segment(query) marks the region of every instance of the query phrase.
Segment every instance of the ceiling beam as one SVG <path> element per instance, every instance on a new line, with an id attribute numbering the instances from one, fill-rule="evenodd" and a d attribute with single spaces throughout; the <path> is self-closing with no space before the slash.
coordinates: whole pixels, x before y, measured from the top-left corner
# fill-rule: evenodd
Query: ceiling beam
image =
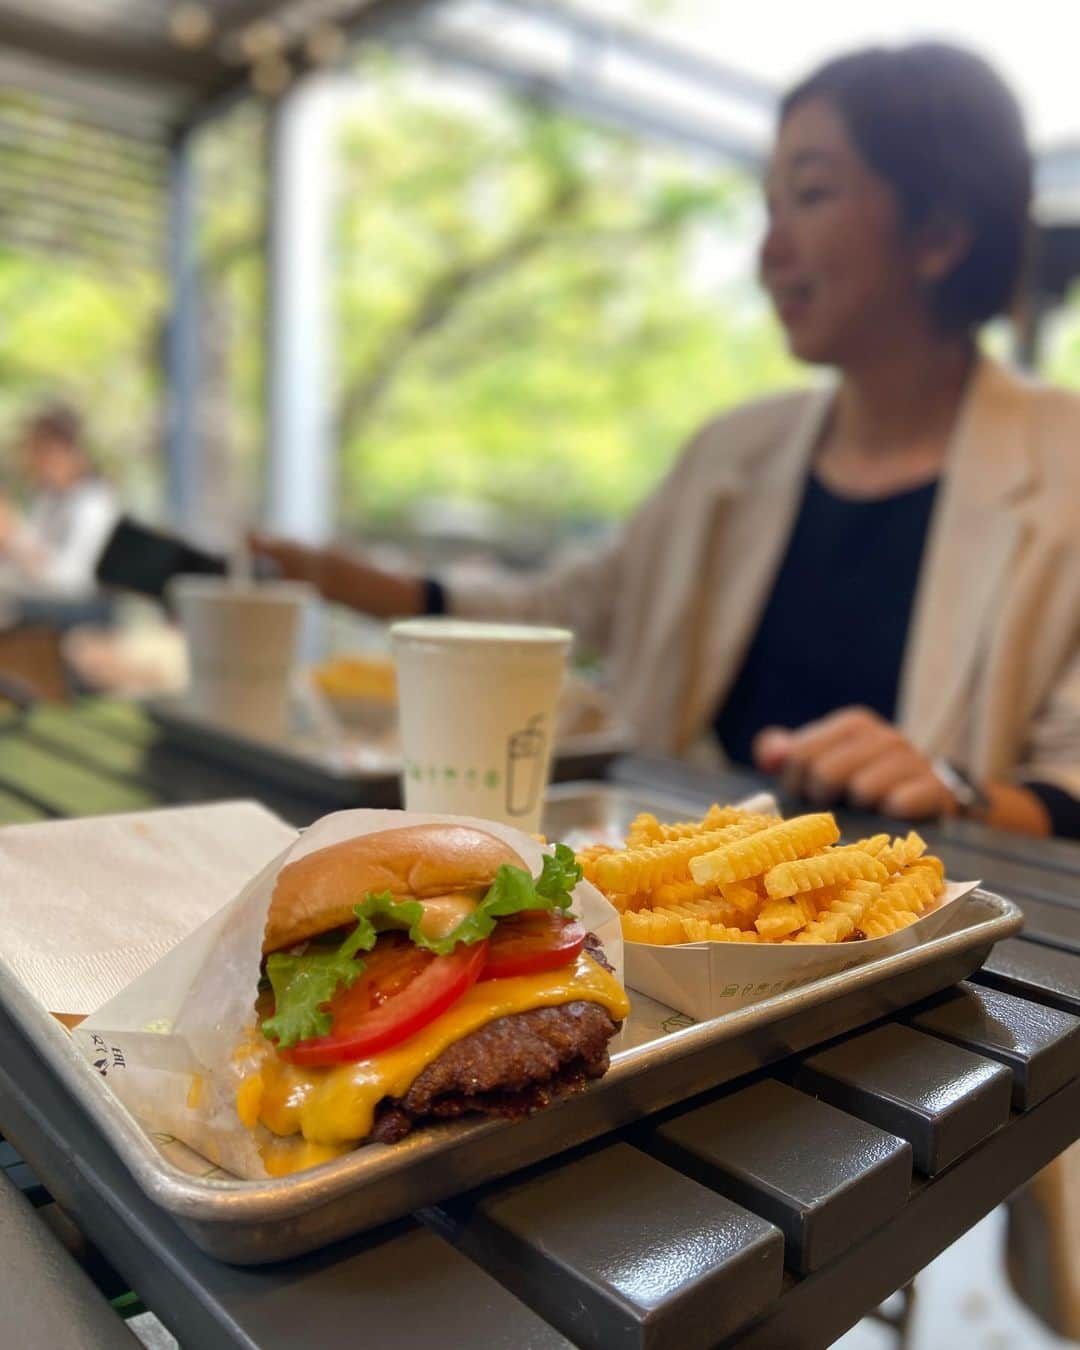
<path id="1" fill-rule="evenodd" d="M 595 46 L 601 55 L 606 49 L 628 57 L 635 57 L 654 67 L 751 103 L 771 113 L 777 105 L 777 90 L 766 81 L 697 53 L 689 47 L 621 22 L 615 22 L 578 9 L 559 0 L 494 0 L 498 7 L 509 12 L 518 12 L 566 31 Z"/>
<path id="2" fill-rule="evenodd" d="M 354 42 L 390 34 L 399 26 L 410 25 L 423 12 L 437 7 L 443 0 L 347 0 L 332 21 Z M 206 92 L 186 123 L 190 127 L 213 118 L 238 98 L 250 91 L 250 73 L 247 67 L 227 66 L 213 87 Z M 275 12 L 288 10 L 288 0 L 248 0 L 238 11 L 247 15 L 246 24 L 261 18 L 272 18 Z M 301 39 L 288 45 L 282 55 L 290 62 L 296 79 L 323 68 L 312 64 Z M 234 32 L 247 25 L 230 21 L 229 31 Z"/>
<path id="3" fill-rule="evenodd" d="M 169 41 L 151 42 L 142 37 L 119 38 L 105 33 L 83 31 L 57 19 L 49 18 L 43 5 L 35 11 L 0 9 L 0 47 L 26 53 L 72 69 L 142 84 L 164 81 L 198 90 L 210 87 L 220 78 L 222 62 L 209 51 L 191 52 Z"/>
<path id="4" fill-rule="evenodd" d="M 664 140 L 682 147 L 737 163 L 758 172 L 764 157 L 760 146 L 739 128 L 684 115 L 624 97 L 615 90 L 605 88 L 602 82 L 591 82 L 570 76 L 564 79 L 537 71 L 525 64 L 502 56 L 492 47 L 486 50 L 464 40 L 415 34 L 404 39 L 404 45 L 461 68 L 492 77 L 518 90 L 527 97 L 557 105 L 585 117 L 595 118 L 645 136 Z"/>

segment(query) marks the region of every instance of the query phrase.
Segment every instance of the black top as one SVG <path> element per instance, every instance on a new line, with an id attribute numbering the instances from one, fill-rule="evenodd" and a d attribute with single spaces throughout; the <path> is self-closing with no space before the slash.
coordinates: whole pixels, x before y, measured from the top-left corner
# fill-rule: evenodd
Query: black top
<path id="1" fill-rule="evenodd" d="M 767 724 L 795 727 L 842 707 L 856 704 L 870 707 L 892 722 L 895 718 L 900 672 L 923 550 L 937 486 L 935 482 L 880 499 L 851 499 L 836 495 L 810 475 L 796 522 L 757 632 L 730 693 L 715 719 L 716 734 L 732 761 L 749 765 L 753 736 Z"/>

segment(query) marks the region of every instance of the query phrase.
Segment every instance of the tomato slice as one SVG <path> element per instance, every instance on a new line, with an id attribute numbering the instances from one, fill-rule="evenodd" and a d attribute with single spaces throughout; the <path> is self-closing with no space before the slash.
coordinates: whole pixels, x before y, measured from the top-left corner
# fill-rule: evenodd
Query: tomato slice
<path id="1" fill-rule="evenodd" d="M 333 1019 L 330 1032 L 278 1052 L 284 1060 L 306 1066 L 352 1062 L 391 1048 L 423 1028 L 457 1002 L 479 977 L 487 956 L 487 942 L 458 946 L 449 956 L 436 956 L 415 947 L 407 940 L 384 935 L 365 961 L 365 971 L 350 988 L 339 990 L 326 1006 Z"/>
<path id="2" fill-rule="evenodd" d="M 586 931 L 582 924 L 570 916 L 543 911 L 532 911 L 521 915 L 500 920 L 488 940 L 488 956 L 479 979 L 484 980 L 536 973 L 557 968 L 574 960 L 584 946 Z"/>

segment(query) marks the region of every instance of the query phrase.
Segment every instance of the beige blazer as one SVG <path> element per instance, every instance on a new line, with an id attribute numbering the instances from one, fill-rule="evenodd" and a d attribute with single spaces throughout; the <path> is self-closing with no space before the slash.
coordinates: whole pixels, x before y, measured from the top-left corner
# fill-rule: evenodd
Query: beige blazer
<path id="1" fill-rule="evenodd" d="M 924 554 L 901 678 L 898 722 L 917 746 L 932 755 L 947 755 L 980 779 L 1026 778 L 1052 782 L 1080 795 L 1080 396 L 1031 381 L 984 357 L 974 375 L 955 431 Z M 662 484 L 606 546 L 535 576 L 509 579 L 504 575 L 448 581 L 449 608 L 456 614 L 561 623 L 574 628 L 581 645 L 607 655 L 618 706 L 646 749 L 682 755 L 709 733 L 714 713 L 730 688 L 757 627 L 797 511 L 809 462 L 833 396 L 831 388 L 797 392 L 745 406 L 710 422 L 694 437 Z M 865 615 L 868 633 L 876 615 Z"/>

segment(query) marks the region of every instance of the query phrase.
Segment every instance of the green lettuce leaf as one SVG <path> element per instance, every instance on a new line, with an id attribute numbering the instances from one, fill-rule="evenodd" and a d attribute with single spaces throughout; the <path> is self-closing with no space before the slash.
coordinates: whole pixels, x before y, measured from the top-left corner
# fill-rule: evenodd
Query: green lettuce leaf
<path id="1" fill-rule="evenodd" d="M 364 962 L 356 958 L 358 952 L 371 950 L 378 936 L 370 923 L 358 925 L 336 949 L 308 950 L 301 954 L 273 953 L 267 958 L 266 971 L 274 993 L 275 1013 L 261 1023 L 263 1034 L 284 1049 L 300 1041 L 328 1034 L 332 1018 L 322 1008 L 340 988 L 349 988 L 364 970 Z"/>
<path id="2" fill-rule="evenodd" d="M 571 892 L 583 875 L 570 847 L 557 843 L 554 854 L 545 854 L 540 876 L 534 879 L 527 870 L 504 864 L 498 869 L 494 882 L 477 908 L 465 918 L 443 939 L 432 941 L 410 931 L 413 942 L 439 954 L 448 954 L 459 943 L 471 944 L 488 937 L 495 927 L 497 919 L 528 910 L 542 910 L 567 909 L 571 903 Z"/>
<path id="3" fill-rule="evenodd" d="M 472 944 L 490 936 L 498 919 L 528 910 L 567 909 L 571 903 L 571 892 L 583 875 L 572 851 L 567 845 L 557 844 L 553 855 L 545 855 L 540 876 L 534 879 L 527 870 L 507 865 L 499 867 L 493 883 L 476 909 L 467 916 L 444 938 L 431 939 L 420 930 L 424 910 L 420 901 L 395 899 L 389 892 L 368 895 L 353 911 L 360 924 L 373 923 L 376 929 L 395 928 L 406 929 L 413 944 L 439 955 L 448 955 L 459 943 Z"/>
<path id="4" fill-rule="evenodd" d="M 432 940 L 420 930 L 424 906 L 417 900 L 395 898 L 390 892 L 370 893 L 353 909 L 358 924 L 336 950 L 309 949 L 301 954 L 276 953 L 267 958 L 266 969 L 275 997 L 275 1014 L 262 1022 L 263 1033 L 283 1048 L 329 1032 L 332 1018 L 323 1008 L 340 988 L 349 988 L 365 968 L 356 953 L 373 949 L 379 933 L 388 929 L 406 930 L 412 943 L 438 955 L 448 955 L 459 943 L 472 944 L 489 937 L 499 919 L 527 910 L 567 909 L 571 903 L 571 892 L 583 874 L 570 847 L 557 843 L 553 854 L 545 855 L 540 876 L 534 879 L 527 870 L 503 864 L 480 904 L 445 937 Z"/>

